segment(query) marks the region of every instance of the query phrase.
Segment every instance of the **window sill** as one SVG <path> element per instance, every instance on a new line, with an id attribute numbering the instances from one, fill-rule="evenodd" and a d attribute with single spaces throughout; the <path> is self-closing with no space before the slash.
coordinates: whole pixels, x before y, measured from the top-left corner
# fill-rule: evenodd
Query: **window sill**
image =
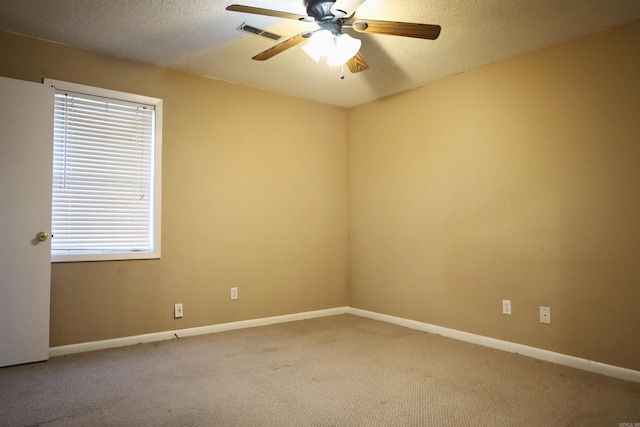
<path id="1" fill-rule="evenodd" d="M 91 253 L 52 253 L 51 258 L 51 263 L 78 262 L 107 261 L 133 260 L 152 259 L 160 259 L 160 251 L 141 251 L 139 252 L 113 252 Z"/>

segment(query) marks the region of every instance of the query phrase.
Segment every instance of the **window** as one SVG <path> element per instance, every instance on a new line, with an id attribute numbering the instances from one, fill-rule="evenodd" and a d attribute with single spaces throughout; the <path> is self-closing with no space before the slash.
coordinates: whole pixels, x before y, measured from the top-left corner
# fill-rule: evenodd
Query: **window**
<path id="1" fill-rule="evenodd" d="M 45 83 L 55 87 L 54 128 L 54 152 L 52 206 L 52 262 L 160 258 L 160 216 L 162 100 L 92 87 L 45 79 Z"/>

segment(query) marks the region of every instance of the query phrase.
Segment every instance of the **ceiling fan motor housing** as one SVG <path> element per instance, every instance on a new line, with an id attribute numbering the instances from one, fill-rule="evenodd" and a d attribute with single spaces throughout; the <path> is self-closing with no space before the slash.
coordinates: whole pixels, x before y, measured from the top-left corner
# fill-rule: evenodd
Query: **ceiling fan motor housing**
<path id="1" fill-rule="evenodd" d="M 334 19 L 334 15 L 332 14 L 331 10 L 336 0 L 305 0 L 305 4 L 308 16 L 314 17 L 316 21 L 320 22 Z"/>

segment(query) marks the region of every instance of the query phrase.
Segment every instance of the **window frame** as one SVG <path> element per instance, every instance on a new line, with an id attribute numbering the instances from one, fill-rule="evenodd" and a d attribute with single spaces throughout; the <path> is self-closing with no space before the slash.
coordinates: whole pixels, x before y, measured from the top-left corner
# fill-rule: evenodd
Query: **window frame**
<path id="1" fill-rule="evenodd" d="M 124 260 L 157 259 L 161 258 L 161 195 L 162 173 L 162 146 L 163 100 L 158 98 L 151 97 L 63 81 L 45 78 L 42 83 L 49 85 L 57 90 L 65 90 L 79 94 L 85 94 L 89 96 L 95 96 L 128 102 L 150 105 L 154 107 L 154 131 L 152 183 L 153 183 L 152 224 L 151 230 L 152 247 L 151 251 L 78 251 L 74 252 L 64 251 L 55 252 L 52 248 L 51 257 L 51 263 L 68 262 L 103 261 Z"/>

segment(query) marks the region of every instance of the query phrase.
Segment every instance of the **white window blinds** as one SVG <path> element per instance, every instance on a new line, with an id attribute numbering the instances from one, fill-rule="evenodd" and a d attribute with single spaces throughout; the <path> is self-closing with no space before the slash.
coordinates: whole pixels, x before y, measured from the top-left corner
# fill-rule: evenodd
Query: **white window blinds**
<path id="1" fill-rule="evenodd" d="M 154 206 L 154 125 L 155 115 L 153 106 L 77 93 L 56 89 L 54 127 L 54 161 L 52 215 L 52 254 L 152 251 L 154 244 L 153 212 Z"/>

